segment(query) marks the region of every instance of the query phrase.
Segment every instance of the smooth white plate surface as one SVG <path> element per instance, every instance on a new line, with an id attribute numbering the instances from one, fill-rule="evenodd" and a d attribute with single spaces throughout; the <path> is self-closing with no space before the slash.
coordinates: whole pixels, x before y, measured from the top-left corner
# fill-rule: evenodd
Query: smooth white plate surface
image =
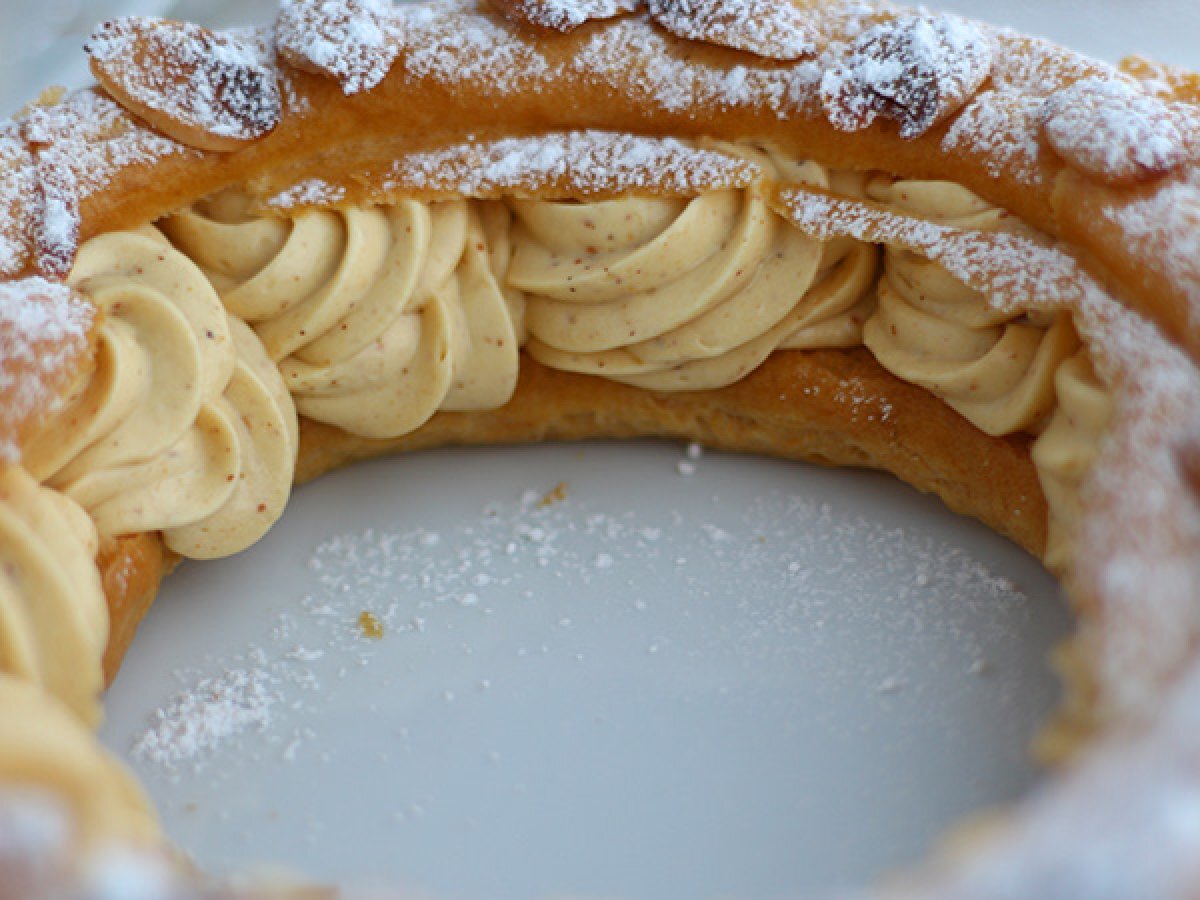
<path id="1" fill-rule="evenodd" d="M 565 894 L 639 897 L 774 896 L 865 878 L 917 856 L 947 824 L 980 806 L 1013 798 L 1034 779 L 1024 745 L 1057 696 L 1044 659 L 1067 625 L 1052 582 L 1033 561 L 1001 539 L 884 476 L 713 454 L 691 461 L 677 445 L 593 445 L 443 452 L 362 465 L 301 489 L 282 525 L 249 553 L 224 562 L 188 565 L 168 582 L 109 697 L 105 741 L 128 756 L 159 802 L 170 833 L 208 868 L 223 872 L 269 858 L 326 878 L 381 876 L 463 899 Z M 365 638 L 356 620 L 365 609 L 385 625 L 382 639 Z M 541 497 L 564 482 L 566 499 L 544 506 Z M 222 738 L 231 714 L 245 718 L 244 729 Z M 213 738 L 214 753 L 176 752 Z"/>
<path id="2" fill-rule="evenodd" d="M 1032 561 L 997 537 L 882 476 L 707 454 L 683 477 L 679 446 L 637 444 L 436 453 L 364 465 L 300 490 L 284 522 L 251 552 L 230 561 L 187 565 L 168 582 L 110 695 L 103 737 L 147 781 L 173 838 L 218 873 L 272 859 L 321 878 L 421 886 L 442 898 L 497 898 L 574 894 L 638 897 L 776 897 L 866 880 L 922 854 L 945 827 L 973 809 L 1013 799 L 1037 780 L 1024 746 L 1057 697 L 1044 655 L 1069 627 L 1052 581 Z M 0 102 L 11 111 L 50 79 L 79 83 L 85 71 L 78 44 L 100 14 L 172 11 L 218 24 L 268 18 L 273 1 L 123 0 L 37 4 L 0 0 Z M 1048 35 L 1110 59 L 1133 50 L 1195 66 L 1200 5 L 1187 0 L 958 1 L 943 6 Z M 367 610 L 384 623 L 382 639 L 365 638 L 355 620 Z M 537 499 L 562 480 L 567 499 L 543 508 Z"/>

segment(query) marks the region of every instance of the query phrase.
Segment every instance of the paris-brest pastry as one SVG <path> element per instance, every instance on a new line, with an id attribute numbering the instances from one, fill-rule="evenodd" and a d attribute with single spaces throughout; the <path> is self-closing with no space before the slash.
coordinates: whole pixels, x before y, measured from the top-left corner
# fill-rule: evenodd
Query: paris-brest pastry
<path id="1" fill-rule="evenodd" d="M 218 33 L 185 23 L 133 18 L 101 24 L 86 46 L 98 85 L 78 92 L 49 91 L 0 128 L 0 883 L 3 896 L 84 893 L 114 866 L 182 892 L 199 877 L 176 861 L 139 786 L 93 738 L 100 698 L 167 571 L 181 558 L 223 557 L 252 545 L 282 514 L 293 482 L 373 454 L 442 445 L 659 435 L 744 451 L 886 470 L 1014 539 L 1058 574 L 1078 615 L 1077 632 L 1059 656 L 1068 698 L 1040 741 L 1063 764 L 1045 786 L 914 869 L 871 889 L 871 897 L 1198 897 L 1200 890 L 1200 79 L 1139 58 L 1114 67 L 1042 41 L 949 15 L 855 0 L 453 0 L 393 6 L 382 0 L 286 0 L 272 28 Z"/>

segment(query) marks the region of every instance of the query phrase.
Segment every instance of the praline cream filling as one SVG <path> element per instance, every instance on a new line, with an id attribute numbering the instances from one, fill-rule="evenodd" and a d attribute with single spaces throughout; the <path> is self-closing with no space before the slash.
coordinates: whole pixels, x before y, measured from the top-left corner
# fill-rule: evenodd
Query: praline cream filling
<path id="1" fill-rule="evenodd" d="M 689 199 L 633 198 L 586 204 L 515 199 L 514 256 L 508 282 L 526 293 L 530 356 L 549 366 L 608 378 L 654 390 L 702 390 L 723 387 L 745 376 L 778 347 L 845 347 L 860 344 L 863 324 L 874 304 L 869 292 L 876 268 L 876 248 L 850 241 L 821 242 L 805 236 L 772 211 L 758 188 L 713 192 Z M 789 176 L 827 187 L 828 175 L 811 162 Z M 743 150 L 770 172 L 775 167 L 764 154 Z"/>
<path id="2" fill-rule="evenodd" d="M 108 609 L 98 570 L 93 562 L 99 540 L 92 521 L 69 496 L 39 484 L 23 469 L 14 467 L 0 472 L 0 672 L 14 674 L 54 695 L 89 725 L 99 722 L 99 695 L 103 685 L 100 662 L 109 635 Z"/>
<path id="3" fill-rule="evenodd" d="M 1054 377 L 1058 404 L 1044 432 L 1033 445 L 1032 455 L 1050 511 L 1045 560 L 1047 567 L 1054 571 L 1065 571 L 1071 559 L 1074 531 L 1081 518 L 1081 488 L 1084 479 L 1099 455 L 1103 437 L 1113 413 L 1112 397 L 1095 373 L 1091 360 L 1085 350 L 1081 350 L 1060 365 Z"/>
<path id="4" fill-rule="evenodd" d="M 71 498 L 88 512 L 102 537 L 161 530 L 169 547 L 188 556 L 211 557 L 237 552 L 257 540 L 280 515 L 290 490 L 292 465 L 298 445 L 294 407 L 275 367 L 266 359 L 254 335 L 227 313 L 205 275 L 153 227 L 99 236 L 82 246 L 68 281 L 104 311 L 95 370 L 24 454 L 30 474 Z"/>
<path id="5" fill-rule="evenodd" d="M 487 409 L 504 405 L 515 390 L 524 303 L 522 295 L 504 283 L 508 260 L 509 213 L 501 204 L 460 200 L 431 204 L 403 201 L 389 207 L 306 213 L 289 220 L 246 216 L 243 198 L 225 195 L 164 220 L 163 231 L 205 271 L 232 314 L 250 322 L 279 368 L 301 414 L 370 437 L 395 437 L 416 429 L 440 409 Z"/>
<path id="6" fill-rule="evenodd" d="M 884 367 L 902 379 L 927 388 L 988 435 L 1004 435 L 1022 431 L 1038 432 L 1055 405 L 1054 375 L 1061 363 L 1076 350 L 1080 343 L 1068 313 L 1026 313 L 1019 308 L 1001 310 L 938 265 L 899 247 L 885 248 L 884 274 L 877 287 L 878 307 L 864 329 L 864 342 Z M 869 193 L 889 199 L 906 198 L 898 205 L 935 222 L 984 230 L 1008 229 L 1016 220 L 996 209 L 979 209 L 979 200 L 958 185 L 902 182 Z"/>
<path id="7" fill-rule="evenodd" d="M 1077 366 L 1088 363 L 1068 314 L 1031 311 L 1039 297 L 1001 310 L 937 265 L 898 247 L 879 248 L 848 239 L 820 242 L 802 235 L 769 209 L 757 186 L 684 198 L 631 197 L 597 202 L 521 199 L 424 204 L 408 200 L 391 207 L 301 213 L 292 219 L 250 215 L 248 200 L 230 193 L 168 218 L 161 227 L 206 273 L 232 312 L 250 320 L 277 360 L 302 414 L 368 437 L 392 437 L 414 430 L 439 409 L 487 409 L 504 404 L 515 384 L 518 346 L 549 367 L 590 374 L 661 391 L 714 389 L 744 377 L 777 348 L 836 348 L 865 344 L 889 372 L 929 390 L 989 435 L 1030 432 L 1050 507 L 1051 543 L 1047 561 L 1058 571 L 1065 567 L 1078 510 L 1078 487 L 1095 454 L 1062 446 L 1095 446 L 1108 420 L 1107 405 L 1091 404 L 1084 436 L 1066 428 L 1060 404 L 1076 403 Z M 841 173 L 758 147 L 736 147 L 772 176 L 878 202 L 930 221 L 974 230 L 1025 232 L 1022 222 L 956 184 Z M 1065 457 L 1073 474 L 1062 483 Z"/>

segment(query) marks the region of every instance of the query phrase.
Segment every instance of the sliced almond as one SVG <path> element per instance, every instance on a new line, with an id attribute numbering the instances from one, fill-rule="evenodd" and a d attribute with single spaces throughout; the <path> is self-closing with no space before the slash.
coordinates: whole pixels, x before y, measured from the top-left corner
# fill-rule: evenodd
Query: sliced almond
<path id="1" fill-rule="evenodd" d="M 992 63 L 991 45 L 983 33 L 971 22 L 951 15 L 905 15 L 873 26 L 856 39 L 842 61 L 823 75 L 820 95 L 830 123 L 841 131 L 857 131 L 869 126 L 880 116 L 896 121 L 904 138 L 916 138 L 960 110 L 989 76 Z"/>
<path id="2" fill-rule="evenodd" d="M 816 49 L 812 30 L 809 25 L 806 12 L 789 0 L 648 0 L 650 15 L 666 30 L 679 37 L 726 47 L 774 60 L 789 61 L 813 55 Z"/>
<path id="3" fill-rule="evenodd" d="M 641 0 L 491 0 L 491 6 L 510 21 L 529 27 L 536 31 L 553 31 L 568 33 L 590 21 L 608 19 L 634 11 L 640 6 Z"/>
<path id="4" fill-rule="evenodd" d="M 276 22 L 275 41 L 280 57 L 295 68 L 336 79 L 345 94 L 350 95 L 373 89 L 389 72 L 399 52 L 400 36 L 398 21 L 390 4 L 376 0 L 284 0 Z"/>
<path id="5" fill-rule="evenodd" d="M 1043 104 L 1041 115 L 1043 133 L 1054 151 L 1072 167 L 1106 183 L 1116 185 L 1146 182 L 1162 177 L 1181 165 L 1187 157 L 1184 114 L 1170 104 L 1146 92 L 1134 81 L 1123 78 L 1087 78 L 1055 92 Z"/>
<path id="6" fill-rule="evenodd" d="M 205 150 L 228 151 L 265 136 L 277 126 L 282 111 L 276 71 L 258 43 L 242 33 L 218 33 L 190 24 L 153 18 L 131 17 L 106 22 L 97 28 L 86 45 L 93 73 L 107 92 L 125 108 L 165 134 L 185 144 Z"/>

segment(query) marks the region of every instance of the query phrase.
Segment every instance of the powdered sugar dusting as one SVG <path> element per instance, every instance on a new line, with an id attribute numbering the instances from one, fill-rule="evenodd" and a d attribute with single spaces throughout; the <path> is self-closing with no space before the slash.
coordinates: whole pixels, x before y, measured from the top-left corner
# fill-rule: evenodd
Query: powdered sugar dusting
<path id="1" fill-rule="evenodd" d="M 155 711 L 150 726 L 136 740 L 132 748 L 133 758 L 148 761 L 172 773 L 184 762 L 201 763 L 227 741 L 250 729 L 265 730 L 271 721 L 271 709 L 279 699 L 271 678 L 262 668 L 228 670 L 212 678 L 204 678 L 192 687 L 171 697 L 164 707 Z"/>
<path id="2" fill-rule="evenodd" d="M 118 172 L 132 167 L 149 167 L 165 157 L 194 151 L 138 123 L 120 105 L 97 89 L 88 89 L 70 94 L 60 103 L 33 106 L 22 126 L 36 158 L 36 178 L 42 198 L 33 197 L 35 230 L 42 270 L 63 275 L 70 269 L 76 251 L 80 225 L 80 208 L 88 197 L 106 188 Z"/>
<path id="3" fill-rule="evenodd" d="M 412 75 L 431 78 L 446 83 L 475 82 L 485 86 L 488 91 L 503 95 L 520 91 L 534 80 L 549 75 L 549 68 L 533 37 L 515 25 L 487 15 L 471 0 L 434 0 L 428 3 L 400 5 L 396 13 L 398 26 L 405 37 L 401 65 Z"/>
<path id="4" fill-rule="evenodd" d="M 952 16 L 908 15 L 877 24 L 858 37 L 837 67 L 825 71 L 821 81 L 821 99 L 830 122 L 841 131 L 856 131 L 870 126 L 880 114 L 898 122 L 903 137 L 914 138 L 962 107 L 988 76 L 992 64 L 990 44 L 982 31 L 971 22 Z"/>
<path id="5" fill-rule="evenodd" d="M 162 114 L 168 122 L 218 138 L 245 141 L 262 137 L 278 124 L 282 106 L 275 69 L 256 42 L 244 40 L 241 32 L 214 32 L 195 25 L 152 18 L 129 17 L 104 23 L 93 33 L 86 47 L 108 90 L 138 107 Z"/>
<path id="6" fill-rule="evenodd" d="M 609 18 L 636 10 L 641 0 L 495 0 L 495 5 L 509 18 L 538 27 L 563 32 L 569 32 L 589 21 Z"/>
<path id="7" fill-rule="evenodd" d="M 284 58 L 299 68 L 314 69 L 337 79 L 345 94 L 351 95 L 372 89 L 388 74 L 399 52 L 399 34 L 391 3 L 384 0 L 283 0 L 276 26 L 276 44 Z"/>
<path id="8" fill-rule="evenodd" d="M 991 75 L 993 87 L 1002 92 L 1010 92 L 1041 99 L 1078 80 L 1094 77 L 1109 79 L 1121 77 L 1117 69 L 1107 63 L 1063 47 L 1043 38 L 1027 36 L 1007 28 L 982 25 L 993 46 L 993 63 Z"/>
<path id="9" fill-rule="evenodd" d="M 264 204 L 269 208 L 281 210 L 295 210 L 307 208 L 328 208 L 343 202 L 346 196 L 345 188 L 317 178 L 311 178 L 298 183 L 268 199 Z"/>
<path id="10" fill-rule="evenodd" d="M 5 410 L 0 422 L 0 459 L 13 463 L 19 459 L 18 435 L 23 425 L 34 417 L 51 409 L 87 349 L 87 336 L 94 317 L 94 308 L 62 284 L 35 277 L 0 284 L 0 409 Z"/>
<path id="11" fill-rule="evenodd" d="M 632 97 L 636 102 L 652 109 L 679 112 L 702 106 L 733 107 L 760 107 L 784 118 L 815 103 L 821 69 L 815 62 L 807 61 L 785 67 L 750 64 L 719 68 L 688 59 L 644 19 L 631 18 L 618 21 L 590 35 L 560 77 L 586 79 Z"/>
<path id="12" fill-rule="evenodd" d="M 757 168 L 746 160 L 695 147 L 674 139 L 658 139 L 625 134 L 587 131 L 554 134 L 532 138 L 511 138 L 410 155 L 397 162 L 384 182 L 385 192 L 401 189 L 440 190 L 475 196 L 562 185 L 584 196 L 595 193 L 652 190 L 683 194 L 748 185 L 758 174 Z"/>
<path id="13" fill-rule="evenodd" d="M 1041 178 L 1041 144 L 1038 138 L 1039 116 L 1042 104 L 1040 100 L 1015 93 L 989 90 L 979 93 L 954 121 L 943 138 L 942 149 L 948 153 L 967 152 L 983 158 L 986 169 L 993 178 L 1012 178 L 1025 185 L 1035 186 Z"/>
<path id="14" fill-rule="evenodd" d="M 716 67 L 695 61 L 643 16 L 620 18 L 591 32 L 568 61 L 550 64 L 536 39 L 518 27 L 488 14 L 470 0 L 435 0 L 428 4 L 400 6 L 397 11 L 404 37 L 401 65 L 412 75 L 451 84 L 471 83 L 490 97 L 511 96 L 543 81 L 569 82 L 583 78 L 629 96 L 650 108 L 676 112 L 703 105 L 764 107 L 783 117 L 814 101 L 821 70 L 812 62 L 783 67 L 766 63 Z M 852 30 L 869 7 L 849 0 L 838 7 L 838 23 Z"/>
<path id="15" fill-rule="evenodd" d="M 685 39 L 707 42 L 748 52 L 771 59 L 792 60 L 814 54 L 817 48 L 807 19 L 813 15 L 812 11 L 804 12 L 792 3 L 773 0 L 647 0 L 651 17 L 670 32 Z"/>
<path id="16" fill-rule="evenodd" d="M 1163 101 L 1145 92 L 1132 80 L 1088 78 L 1077 82 L 1053 94 L 1046 100 L 1042 115 L 1044 132 L 1054 149 L 1070 164 L 1079 170 L 1110 182 L 1142 180 L 1163 175 L 1184 162 L 1186 150 L 1182 119 Z"/>
<path id="17" fill-rule="evenodd" d="M 29 200 L 37 195 L 33 160 L 17 123 L 10 121 L 0 121 L 0 276 L 14 276 L 24 267 L 33 242 L 33 204 Z"/>

